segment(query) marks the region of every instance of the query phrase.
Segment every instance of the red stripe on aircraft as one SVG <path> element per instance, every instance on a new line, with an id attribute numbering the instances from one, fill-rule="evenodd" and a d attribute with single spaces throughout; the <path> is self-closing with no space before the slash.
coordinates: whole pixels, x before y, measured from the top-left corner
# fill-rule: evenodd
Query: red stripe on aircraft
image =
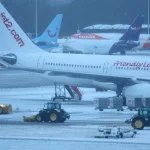
<path id="1" fill-rule="evenodd" d="M 71 36 L 71 38 L 82 39 L 94 39 L 92 40 L 96 39 L 101 40 L 108 39 L 101 36 L 94 34 L 86 34 L 82 33 L 80 34 L 75 34 Z"/>

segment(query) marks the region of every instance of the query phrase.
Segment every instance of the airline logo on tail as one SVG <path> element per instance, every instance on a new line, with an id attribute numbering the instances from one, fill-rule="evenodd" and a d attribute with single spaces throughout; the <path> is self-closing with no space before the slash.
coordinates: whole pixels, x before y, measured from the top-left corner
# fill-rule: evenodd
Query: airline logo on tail
<path id="1" fill-rule="evenodd" d="M 131 25 L 120 39 L 120 40 L 129 41 L 129 40 L 138 41 L 139 39 L 140 34 L 142 26 L 144 20 L 144 16 L 140 14 L 141 15 L 138 15 Z"/>
<path id="2" fill-rule="evenodd" d="M 140 27 L 131 27 L 131 30 L 133 30 L 137 31 L 141 29 Z"/>
<path id="3" fill-rule="evenodd" d="M 5 12 L 1 12 L 3 13 L 0 13 L 0 15 L 2 19 L 4 24 L 8 30 L 8 32 L 9 30 L 11 34 L 15 40 L 18 44 L 19 46 L 20 44 L 20 47 L 24 46 L 25 43 L 24 42 L 20 36 L 16 31 L 17 30 L 13 29 L 13 24 L 10 20 L 10 19 L 7 18 L 5 14 Z"/>
<path id="4" fill-rule="evenodd" d="M 56 32 L 53 34 L 51 34 L 51 30 L 47 30 L 49 37 L 53 38 L 54 37 L 57 35 L 58 28 L 56 28 Z"/>

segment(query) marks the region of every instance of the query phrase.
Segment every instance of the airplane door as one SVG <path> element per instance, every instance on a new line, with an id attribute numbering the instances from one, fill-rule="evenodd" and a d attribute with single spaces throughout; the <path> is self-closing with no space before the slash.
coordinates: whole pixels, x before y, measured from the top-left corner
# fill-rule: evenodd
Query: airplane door
<path id="1" fill-rule="evenodd" d="M 42 69 L 44 68 L 44 58 L 40 57 L 39 58 L 37 64 L 37 68 Z"/>
<path id="2" fill-rule="evenodd" d="M 108 71 L 109 63 L 107 62 L 105 62 L 103 66 L 103 72 L 105 75 Z"/>

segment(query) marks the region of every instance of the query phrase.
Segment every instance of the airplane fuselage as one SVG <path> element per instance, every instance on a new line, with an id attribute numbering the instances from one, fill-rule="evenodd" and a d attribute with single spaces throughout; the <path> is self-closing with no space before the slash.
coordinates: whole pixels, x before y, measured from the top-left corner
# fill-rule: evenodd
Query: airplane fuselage
<path id="1" fill-rule="evenodd" d="M 73 38 L 69 39 L 65 44 L 64 42 L 64 52 L 73 53 L 78 53 L 93 54 L 91 53 L 98 54 L 109 54 L 109 52 L 114 43 L 118 42 L 122 34 L 110 33 L 101 33 L 96 35 L 100 35 L 105 38 L 101 39 L 77 39 Z M 142 34 L 139 41 L 140 45 L 132 49 L 132 51 L 142 50 L 146 50 L 150 48 L 150 44 L 144 45 L 146 43 L 150 43 L 150 41 L 147 41 L 149 35 L 145 34 Z"/>
<path id="2" fill-rule="evenodd" d="M 63 84 L 67 84 L 74 85 L 79 86 L 81 80 L 86 82 L 85 83 L 91 82 L 91 86 L 94 81 L 101 82 L 112 82 L 114 81 L 108 79 L 115 76 L 118 81 L 120 77 L 121 78 L 127 78 L 131 79 L 140 78 L 149 78 L 150 76 L 150 62 L 149 57 L 131 56 L 103 56 L 97 55 L 63 54 L 57 54 L 49 53 L 45 52 L 29 53 L 25 55 L 25 54 L 21 52 L 15 54 L 17 57 L 17 63 L 14 65 L 10 65 L 10 67 L 19 69 L 24 70 L 26 70 L 43 73 L 41 74 L 44 75 L 54 78 L 52 79 L 54 82 L 58 82 L 58 78 Z M 64 80 L 61 80 L 63 76 Z"/>

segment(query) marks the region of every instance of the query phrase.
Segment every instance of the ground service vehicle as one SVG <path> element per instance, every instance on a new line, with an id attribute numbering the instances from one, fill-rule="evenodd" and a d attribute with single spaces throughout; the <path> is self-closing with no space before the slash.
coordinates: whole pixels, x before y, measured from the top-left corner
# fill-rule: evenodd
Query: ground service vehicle
<path id="1" fill-rule="evenodd" d="M 125 123 L 131 123 L 131 126 L 135 129 L 141 130 L 145 127 L 149 127 L 150 125 L 150 109 L 146 108 L 140 108 L 142 109 L 138 109 L 138 113 L 132 117 L 132 118 L 125 121 Z"/>
<path id="2" fill-rule="evenodd" d="M 6 105 L 8 104 L 0 104 L 0 114 L 11 114 L 12 112 L 12 106 L 10 104 Z"/>
<path id="3" fill-rule="evenodd" d="M 49 121 L 53 123 L 59 122 L 63 122 L 70 118 L 70 114 L 69 114 L 63 109 L 61 109 L 61 103 L 55 102 L 46 102 L 48 103 L 44 104 L 44 107 L 47 107 L 42 109 L 43 110 L 40 110 L 38 114 L 30 117 L 25 117 L 25 116 L 23 117 L 25 122 L 31 121 L 35 122 L 33 121 L 42 122 L 49 122 Z"/>
<path id="4" fill-rule="evenodd" d="M 136 131 L 132 129 L 125 128 L 121 128 L 116 126 L 111 126 L 113 127 L 106 127 L 102 129 L 101 128 L 101 127 L 98 128 L 99 134 L 100 132 L 100 136 L 99 137 L 107 138 L 110 137 L 114 137 L 118 138 L 129 137 L 133 138 L 136 134 Z"/>

